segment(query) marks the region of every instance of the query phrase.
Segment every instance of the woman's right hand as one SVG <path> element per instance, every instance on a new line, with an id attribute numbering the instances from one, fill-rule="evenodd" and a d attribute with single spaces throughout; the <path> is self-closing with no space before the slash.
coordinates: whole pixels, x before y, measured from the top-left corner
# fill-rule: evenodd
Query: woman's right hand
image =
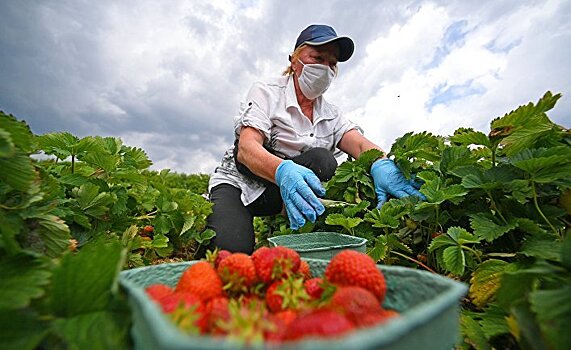
<path id="1" fill-rule="evenodd" d="M 280 189 L 281 196 L 285 205 L 291 229 L 297 229 L 303 226 L 308 218 L 312 223 L 316 221 L 318 215 L 321 215 L 325 209 L 317 197 L 318 196 L 324 196 L 326 192 L 317 176 L 309 169 L 290 160 L 283 160 L 276 169 L 275 180 Z"/>

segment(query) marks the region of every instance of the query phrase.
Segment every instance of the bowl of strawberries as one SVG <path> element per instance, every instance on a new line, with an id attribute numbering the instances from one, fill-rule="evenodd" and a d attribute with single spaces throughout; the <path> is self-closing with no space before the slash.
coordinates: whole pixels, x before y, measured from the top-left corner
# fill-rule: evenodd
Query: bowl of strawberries
<path id="1" fill-rule="evenodd" d="M 122 271 L 120 275 L 120 284 L 128 295 L 133 318 L 131 333 L 135 349 L 238 349 L 261 348 L 284 349 L 451 349 L 459 336 L 459 301 L 466 293 L 467 287 L 463 284 L 439 275 L 404 267 L 378 265 L 365 253 L 349 249 L 341 251 L 330 260 L 303 258 L 293 249 L 281 246 L 260 248 L 250 255 L 215 250 L 203 260 L 155 265 Z"/>

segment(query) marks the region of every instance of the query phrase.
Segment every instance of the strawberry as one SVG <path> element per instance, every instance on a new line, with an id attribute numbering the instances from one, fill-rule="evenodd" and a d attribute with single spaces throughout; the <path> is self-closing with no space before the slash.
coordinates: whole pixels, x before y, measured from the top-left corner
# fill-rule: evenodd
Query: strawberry
<path id="1" fill-rule="evenodd" d="M 232 254 L 230 251 L 217 248 L 216 247 L 213 251 L 211 250 L 207 250 L 205 260 L 212 264 L 213 265 L 215 269 L 217 269 L 221 261 Z"/>
<path id="2" fill-rule="evenodd" d="M 143 233 L 147 235 L 152 235 L 154 231 L 154 227 L 150 225 L 147 225 L 143 227 Z"/>
<path id="3" fill-rule="evenodd" d="M 169 314 L 171 321 L 181 329 L 192 334 L 206 333 L 208 324 L 205 311 L 205 308 L 199 297 L 191 293 L 185 292 L 175 292 L 160 299 L 160 303 L 165 313 Z"/>
<path id="4" fill-rule="evenodd" d="M 165 296 L 158 300 L 158 302 L 161 306 L 164 313 L 170 313 L 176 310 L 179 306 L 183 308 L 188 308 L 191 306 L 196 305 L 200 306 L 202 305 L 201 301 L 199 297 L 192 293 L 186 292 L 175 292 Z"/>
<path id="5" fill-rule="evenodd" d="M 304 283 L 304 285 L 306 292 L 312 300 L 316 300 L 320 299 L 324 290 L 321 285 L 323 281 L 321 277 L 316 277 L 306 280 Z"/>
<path id="6" fill-rule="evenodd" d="M 289 278 L 277 281 L 271 284 L 269 288 L 267 289 L 265 298 L 267 306 L 273 313 L 289 309 L 296 310 L 302 307 L 310 298 L 304 287 L 302 278 L 293 278 L 291 275 Z"/>
<path id="7" fill-rule="evenodd" d="M 199 261 L 188 268 L 184 271 L 174 291 L 181 292 L 186 292 L 193 293 L 199 297 L 204 302 L 205 302 L 212 298 L 221 296 L 223 293 L 223 285 L 221 279 L 212 265 L 205 261 Z"/>
<path id="8" fill-rule="evenodd" d="M 276 343 L 281 342 L 284 337 L 288 326 L 296 319 L 297 315 L 296 311 L 290 310 L 284 310 L 276 313 L 272 313 L 267 316 L 267 321 L 274 326 L 264 332 L 264 341 Z"/>
<path id="9" fill-rule="evenodd" d="M 339 286 L 328 303 L 327 308 L 340 313 L 346 316 L 348 320 L 358 327 L 362 326 L 360 323 L 364 315 L 371 313 L 380 315 L 381 311 L 381 305 L 375 295 L 368 290 L 357 286 Z"/>
<path id="10" fill-rule="evenodd" d="M 243 253 L 233 253 L 220 262 L 217 270 L 224 284 L 224 289 L 234 294 L 247 292 L 250 287 L 252 287 L 257 280 L 256 270 L 251 257 Z"/>
<path id="11" fill-rule="evenodd" d="M 384 276 L 377 267 L 374 261 L 371 257 L 364 253 L 353 250 L 344 250 L 333 257 L 326 268 L 324 276 L 331 283 L 339 285 L 350 285 L 359 286 L 369 290 L 375 295 L 382 305 L 386 291 L 386 284 Z"/>
<path id="12" fill-rule="evenodd" d="M 152 285 L 148 286 L 145 290 L 148 296 L 153 300 L 158 302 L 161 298 L 168 295 L 173 293 L 173 289 L 170 287 L 164 284 L 157 283 Z"/>
<path id="13" fill-rule="evenodd" d="M 309 264 L 305 260 L 301 260 L 299 268 L 297 272 L 300 275 L 305 279 L 303 280 L 307 280 L 312 278 L 312 276 Z"/>
<path id="14" fill-rule="evenodd" d="M 273 281 L 279 280 L 292 274 L 297 273 L 301 262 L 299 254 L 292 249 L 280 246 L 269 248 L 260 248 L 252 255 L 252 259 L 254 262 L 257 274 L 261 281 L 268 284 Z"/>
<path id="15" fill-rule="evenodd" d="M 246 303 L 241 302 L 233 298 L 229 303 L 229 310 L 230 316 L 227 321 L 222 321 L 218 324 L 222 330 L 226 334 L 229 339 L 234 340 L 251 345 L 260 345 L 264 338 L 264 334 L 275 329 L 275 325 L 267 321 L 268 313 L 263 302 L 253 299 Z"/>
<path id="16" fill-rule="evenodd" d="M 208 328 L 210 334 L 217 335 L 222 335 L 226 333 L 220 327 L 220 322 L 228 321 L 230 317 L 229 309 L 228 307 L 229 303 L 229 299 L 226 297 L 217 297 L 209 300 L 205 307 L 205 312 L 207 316 Z"/>
<path id="17" fill-rule="evenodd" d="M 284 335 L 284 340 L 297 340 L 306 337 L 338 337 L 354 329 L 355 328 L 351 322 L 344 316 L 331 310 L 320 309 L 316 309 L 306 313 L 298 315 L 294 322 L 290 323 Z"/>
<path id="18" fill-rule="evenodd" d="M 370 312 L 362 315 L 359 321 L 359 327 L 370 327 L 378 325 L 383 323 L 391 319 L 399 316 L 399 313 L 393 310 L 383 309 L 379 312 L 374 312 L 376 313 Z"/>

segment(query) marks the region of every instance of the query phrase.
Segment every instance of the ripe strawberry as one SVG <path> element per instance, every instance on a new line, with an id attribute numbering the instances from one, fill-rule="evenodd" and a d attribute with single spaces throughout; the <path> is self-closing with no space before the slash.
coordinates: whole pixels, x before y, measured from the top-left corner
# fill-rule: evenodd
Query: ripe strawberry
<path id="1" fill-rule="evenodd" d="M 356 286 L 338 286 L 327 306 L 328 309 L 338 312 L 346 316 L 348 320 L 358 327 L 362 326 L 361 321 L 364 316 L 370 313 L 380 315 L 382 309 L 378 299 L 369 290 Z"/>
<path id="2" fill-rule="evenodd" d="M 386 284 L 384 276 L 377 267 L 373 259 L 367 254 L 352 250 L 344 250 L 333 257 L 326 268 L 324 276 L 331 283 L 339 285 L 350 285 L 359 286 L 369 290 L 375 295 L 382 305 L 386 291 Z"/>
<path id="3" fill-rule="evenodd" d="M 261 281 L 268 284 L 273 281 L 279 280 L 297 272 L 299 268 L 301 261 L 299 254 L 292 249 L 280 246 L 269 248 L 259 248 L 252 256 L 256 269 L 257 274 Z"/>
<path id="4" fill-rule="evenodd" d="M 299 269 L 298 269 L 297 273 L 303 277 L 305 281 L 312 278 L 312 276 L 309 264 L 305 260 L 301 260 Z"/>
<path id="5" fill-rule="evenodd" d="M 161 298 L 160 303 L 164 312 L 168 314 L 172 322 L 179 328 L 189 333 L 196 334 L 205 333 L 208 325 L 204 306 L 199 297 L 191 293 L 185 292 L 176 292 Z"/>
<path id="6" fill-rule="evenodd" d="M 353 325 L 345 316 L 330 310 L 320 309 L 316 309 L 300 315 L 288 326 L 284 336 L 284 340 L 297 340 L 304 337 L 338 337 L 354 329 Z"/>
<path id="7" fill-rule="evenodd" d="M 321 285 L 323 281 L 321 277 L 316 277 L 307 280 L 304 282 L 304 286 L 307 293 L 312 300 L 316 300 L 320 299 L 324 290 Z"/>
<path id="8" fill-rule="evenodd" d="M 292 309 L 293 310 L 297 310 L 303 306 L 310 298 L 305 289 L 302 278 L 294 278 L 291 276 L 286 279 L 280 280 L 272 283 L 266 292 L 266 304 L 270 311 L 275 313 L 284 310 Z"/>
<path id="9" fill-rule="evenodd" d="M 154 227 L 150 225 L 147 225 L 143 227 L 143 233 L 148 235 L 152 235 L 154 231 Z"/>
<path id="10" fill-rule="evenodd" d="M 230 251 L 226 250 L 220 250 L 217 255 L 214 264 L 215 268 L 217 268 L 222 260 L 223 260 L 232 254 Z"/>
<path id="11" fill-rule="evenodd" d="M 227 321 L 229 320 L 230 316 L 228 305 L 229 305 L 229 299 L 226 297 L 217 297 L 209 300 L 205 307 L 205 312 L 207 316 L 208 328 L 209 333 L 215 335 L 222 335 L 226 333 L 220 326 L 220 322 Z"/>
<path id="12" fill-rule="evenodd" d="M 145 290 L 147 294 L 152 300 L 157 301 L 158 301 L 163 297 L 173 293 L 173 289 L 170 287 L 164 284 L 157 283 L 152 285 L 148 286 Z"/>
<path id="13" fill-rule="evenodd" d="M 212 298 L 221 296 L 223 293 L 223 285 L 221 279 L 212 265 L 205 261 L 199 261 L 188 268 L 184 271 L 175 289 L 178 292 L 186 292 L 193 293 L 198 296 L 201 300 L 205 302 Z"/>
<path id="14" fill-rule="evenodd" d="M 296 319 L 297 315 L 296 311 L 290 310 L 284 310 L 276 313 L 272 313 L 268 314 L 267 319 L 268 322 L 274 326 L 269 328 L 264 334 L 264 341 L 276 343 L 281 342 L 285 335 L 288 326 Z"/>
<path id="15" fill-rule="evenodd" d="M 224 289 L 232 293 L 244 293 L 257 281 L 257 277 L 255 267 L 251 257 L 243 253 L 233 253 L 220 262 L 217 271 L 224 284 Z"/>
<path id="16" fill-rule="evenodd" d="M 161 306 L 164 313 L 171 313 L 179 307 L 186 308 L 195 305 L 201 306 L 202 305 L 201 301 L 199 297 L 192 293 L 186 292 L 175 292 L 165 296 L 158 300 L 158 301 Z"/>
<path id="17" fill-rule="evenodd" d="M 399 316 L 399 313 L 393 310 L 381 309 L 380 312 L 371 313 L 367 313 L 361 316 L 359 323 L 359 327 L 370 327 L 378 325 L 383 323 L 391 319 Z"/>

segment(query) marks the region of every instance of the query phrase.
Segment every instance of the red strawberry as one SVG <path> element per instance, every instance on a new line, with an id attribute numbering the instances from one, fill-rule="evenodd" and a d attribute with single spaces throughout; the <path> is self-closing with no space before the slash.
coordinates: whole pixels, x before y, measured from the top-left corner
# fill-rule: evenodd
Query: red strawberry
<path id="1" fill-rule="evenodd" d="M 183 308 L 187 308 L 194 305 L 200 306 L 202 305 L 201 301 L 199 297 L 192 293 L 184 292 L 175 292 L 170 294 L 163 297 L 158 301 L 161 306 L 164 313 L 170 313 L 177 309 L 179 306 Z"/>
<path id="2" fill-rule="evenodd" d="M 304 286 L 307 293 L 311 299 L 315 300 L 320 299 L 324 290 L 321 285 L 323 281 L 321 277 L 316 277 L 307 280 L 304 282 Z"/>
<path id="3" fill-rule="evenodd" d="M 220 250 L 217 255 L 214 264 L 215 268 L 218 268 L 220 262 L 232 254 L 230 251 L 226 250 Z"/>
<path id="4" fill-rule="evenodd" d="M 220 335 L 225 334 L 225 331 L 220 328 L 220 322 L 228 321 L 230 317 L 229 309 L 228 307 L 229 303 L 229 299 L 226 297 L 217 297 L 209 300 L 206 305 L 205 310 L 206 315 L 207 313 L 208 327 L 209 333 L 215 335 Z"/>
<path id="5" fill-rule="evenodd" d="M 268 323 L 274 325 L 264 333 L 264 337 L 265 341 L 270 342 L 281 342 L 285 335 L 288 326 L 296 319 L 297 315 L 296 311 L 290 310 L 284 310 L 276 313 L 272 313 L 267 316 Z"/>
<path id="6" fill-rule="evenodd" d="M 208 324 L 204 306 L 199 297 L 191 293 L 185 292 L 176 292 L 161 298 L 160 303 L 164 312 L 168 314 L 174 324 L 181 329 L 192 334 L 206 333 Z"/>
<path id="7" fill-rule="evenodd" d="M 233 253 L 220 262 L 217 270 L 224 284 L 224 289 L 232 293 L 244 293 L 257 281 L 257 277 L 255 267 L 251 257 L 243 253 Z"/>
<path id="8" fill-rule="evenodd" d="M 361 316 L 359 323 L 359 327 L 370 327 L 378 325 L 383 323 L 391 319 L 399 316 L 399 313 L 393 310 L 381 309 L 381 311 L 373 313 L 367 313 Z"/>
<path id="9" fill-rule="evenodd" d="M 333 257 L 326 268 L 324 276 L 331 283 L 339 285 L 350 285 L 359 286 L 369 290 L 375 295 L 382 305 L 386 291 L 386 284 L 384 276 L 377 267 L 373 259 L 367 254 L 352 250 L 344 250 Z"/>
<path id="10" fill-rule="evenodd" d="M 302 276 L 305 280 L 311 279 L 313 277 L 312 276 L 309 264 L 305 260 L 301 260 L 299 269 L 298 269 L 297 273 Z"/>
<path id="11" fill-rule="evenodd" d="M 216 271 L 212 266 L 212 265 L 205 261 L 199 261 L 185 270 L 180 278 L 175 290 L 178 292 L 186 292 L 193 293 L 198 296 L 201 300 L 205 302 L 212 298 L 221 296 L 223 294 L 222 281 Z"/>
<path id="12" fill-rule="evenodd" d="M 297 310 L 300 308 L 310 299 L 303 284 L 303 279 L 290 276 L 289 278 L 277 281 L 270 285 L 266 292 L 266 303 L 271 312 L 276 312 L 289 309 Z"/>
<path id="13" fill-rule="evenodd" d="M 292 249 L 280 246 L 269 248 L 260 248 L 252 255 L 258 276 L 264 283 L 268 283 L 281 279 L 297 272 L 299 268 L 301 261 L 299 254 Z"/>
<path id="14" fill-rule="evenodd" d="M 153 300 L 158 302 L 161 298 L 170 294 L 173 293 L 173 289 L 167 285 L 158 283 L 159 284 L 154 284 L 147 287 L 145 290 L 148 296 Z"/>
<path id="15" fill-rule="evenodd" d="M 369 290 L 356 286 L 339 286 L 336 290 L 328 304 L 327 308 L 345 315 L 352 323 L 358 327 L 362 326 L 360 322 L 364 316 L 370 313 L 380 315 L 382 309 L 378 299 Z"/>
<path id="16" fill-rule="evenodd" d="M 322 309 L 316 309 L 303 314 L 298 315 L 294 322 L 290 323 L 284 335 L 284 340 L 297 340 L 306 337 L 338 337 L 354 329 L 353 324 L 344 316 L 333 311 Z"/>

